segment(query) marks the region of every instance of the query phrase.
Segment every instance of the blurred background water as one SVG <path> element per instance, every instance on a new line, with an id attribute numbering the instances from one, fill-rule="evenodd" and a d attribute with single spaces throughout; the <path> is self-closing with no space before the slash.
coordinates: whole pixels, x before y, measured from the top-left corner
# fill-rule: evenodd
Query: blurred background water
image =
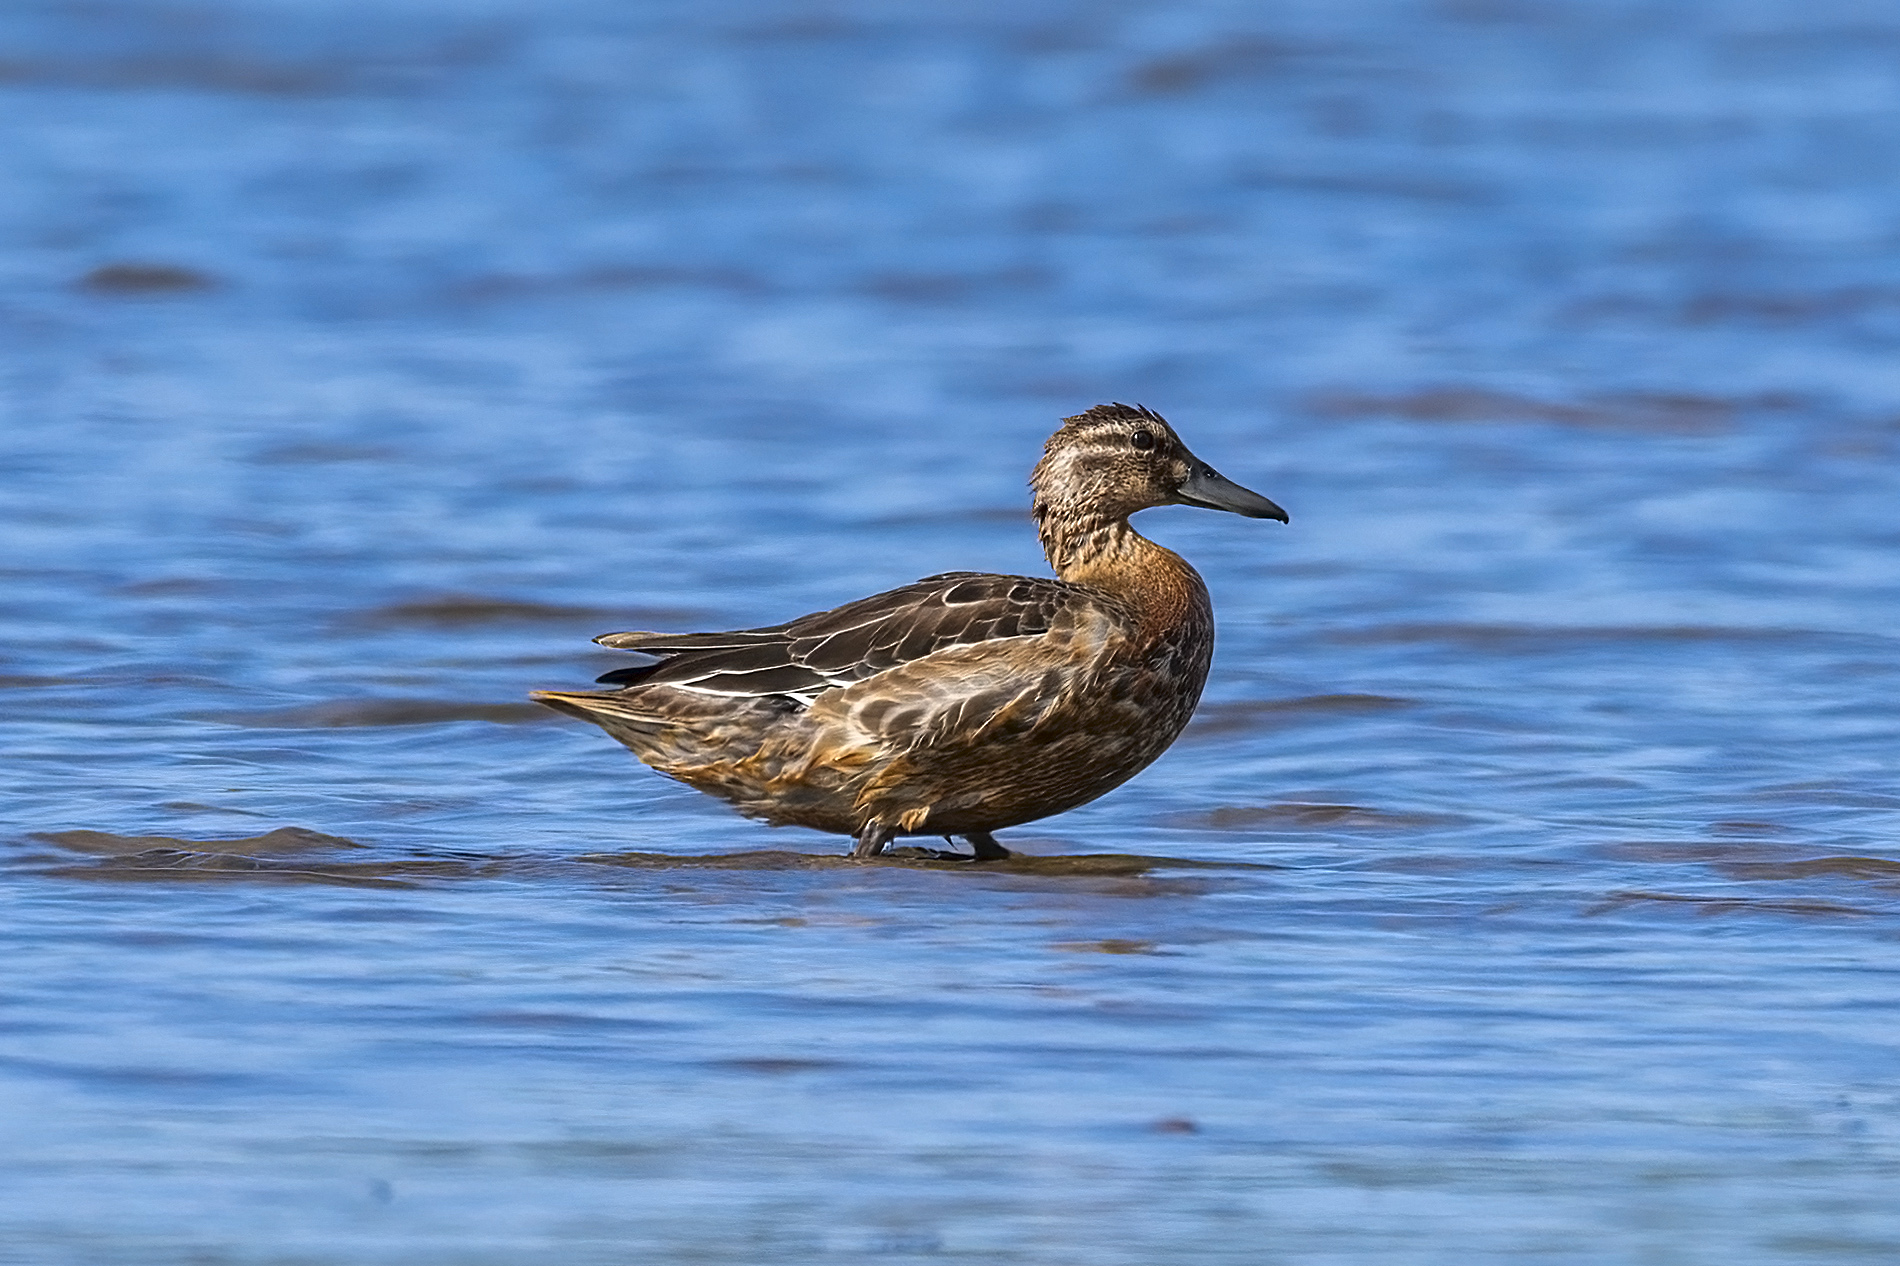
<path id="1" fill-rule="evenodd" d="M 1210 1262 L 1817 1263 L 1900 1258 L 1899 792 L 1893 787 L 1900 525 L 1900 13 L 1852 0 L 1426 0 L 960 3 L 12 0 L 0 12 L 0 699 L 3 703 L 0 1259 L 30 1263 Z M 1022 480 L 1056 419 L 1110 398 L 1150 404 L 1223 471 L 1290 507 L 1291 528 L 1175 509 L 1140 520 L 1207 575 L 1222 637 L 1203 715 L 1162 763 L 1096 805 L 1006 835 L 1024 853 L 1135 858 L 994 868 L 823 865 L 845 841 L 760 827 L 640 768 L 601 734 L 523 702 L 623 662 L 586 641 L 608 629 L 769 623 L 948 568 L 1040 572 Z"/>

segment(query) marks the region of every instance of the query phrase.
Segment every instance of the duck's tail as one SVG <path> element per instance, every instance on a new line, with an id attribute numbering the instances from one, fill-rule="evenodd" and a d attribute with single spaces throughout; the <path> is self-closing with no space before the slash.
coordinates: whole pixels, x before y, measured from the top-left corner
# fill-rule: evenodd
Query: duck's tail
<path id="1" fill-rule="evenodd" d="M 623 727 L 656 730 L 670 723 L 668 719 L 633 702 L 626 691 L 564 691 L 539 690 L 530 692 L 529 698 L 562 713 L 600 725 L 613 731 Z"/>

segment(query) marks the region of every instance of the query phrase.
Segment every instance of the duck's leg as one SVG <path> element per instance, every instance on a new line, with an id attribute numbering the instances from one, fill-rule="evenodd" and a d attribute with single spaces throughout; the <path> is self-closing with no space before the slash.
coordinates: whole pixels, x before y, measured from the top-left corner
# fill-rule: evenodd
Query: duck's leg
<path id="1" fill-rule="evenodd" d="M 896 833 L 895 829 L 875 822 L 866 824 L 857 835 L 855 844 L 851 854 L 852 858 L 869 858 L 879 856 Z"/>
<path id="2" fill-rule="evenodd" d="M 967 832 L 963 837 L 974 849 L 974 860 L 983 861 L 1003 860 L 1013 856 L 1008 850 L 998 843 L 992 834 L 987 831 Z"/>

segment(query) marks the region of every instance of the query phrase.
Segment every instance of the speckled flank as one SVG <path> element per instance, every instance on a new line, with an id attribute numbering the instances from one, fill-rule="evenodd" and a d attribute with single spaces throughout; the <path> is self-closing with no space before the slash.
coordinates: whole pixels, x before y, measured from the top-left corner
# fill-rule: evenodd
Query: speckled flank
<path id="1" fill-rule="evenodd" d="M 607 674 L 620 688 L 605 692 L 538 692 L 536 700 L 597 724 L 654 768 L 768 822 L 855 836 L 866 854 L 902 834 L 979 837 L 1082 805 L 1126 781 L 1166 751 L 1193 715 L 1210 667 L 1215 625 L 1207 589 L 1184 559 L 1135 533 L 1127 516 L 1150 506 L 1187 502 L 1283 519 L 1272 503 L 1227 484 L 1195 458 L 1160 417 L 1142 408 L 1105 404 L 1069 420 L 1051 438 L 1032 478 L 1039 535 L 1058 579 L 953 572 L 769 628 L 702 634 L 625 633 L 602 636 L 601 644 L 660 655 L 660 663 Z M 1201 499 L 1210 479 L 1233 493 L 1231 506 Z"/>

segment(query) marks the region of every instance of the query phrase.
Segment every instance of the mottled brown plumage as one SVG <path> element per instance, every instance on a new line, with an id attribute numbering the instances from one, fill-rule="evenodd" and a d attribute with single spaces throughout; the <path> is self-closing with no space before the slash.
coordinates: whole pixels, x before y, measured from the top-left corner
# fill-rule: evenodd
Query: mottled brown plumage
<path id="1" fill-rule="evenodd" d="M 1214 632 L 1207 588 L 1184 559 L 1133 531 L 1128 515 L 1156 505 L 1189 504 L 1286 521 L 1279 506 L 1225 480 L 1188 451 L 1162 418 L 1144 408 L 1109 403 L 1068 419 L 1049 440 L 1031 478 L 1039 536 L 1058 579 L 953 572 L 771 627 L 720 633 L 619 632 L 595 639 L 602 645 L 659 656 L 659 662 L 612 671 L 599 679 L 618 688 L 603 692 L 535 692 L 536 700 L 599 725 L 650 766 L 774 825 L 797 825 L 855 837 L 857 856 L 874 856 L 899 835 L 963 836 L 983 859 L 1008 856 L 990 833 L 1075 808 L 1118 786 L 1158 757 L 1182 731 L 1197 704 L 1210 664 Z"/>

